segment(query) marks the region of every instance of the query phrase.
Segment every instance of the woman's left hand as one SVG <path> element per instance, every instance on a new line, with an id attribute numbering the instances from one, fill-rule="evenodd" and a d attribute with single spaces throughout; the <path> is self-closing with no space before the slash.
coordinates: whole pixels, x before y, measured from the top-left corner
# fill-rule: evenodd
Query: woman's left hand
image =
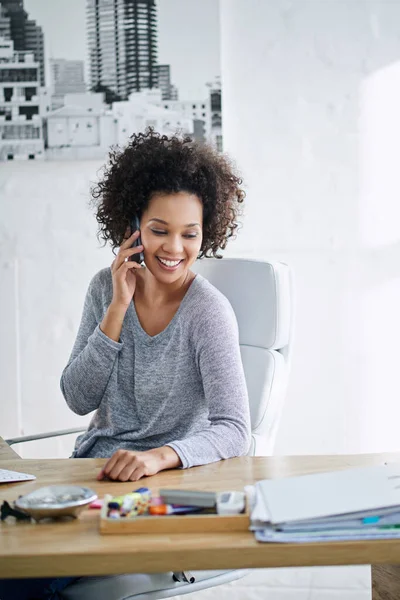
<path id="1" fill-rule="evenodd" d="M 151 450 L 149 451 L 139 452 L 124 450 L 118 450 L 112 455 L 98 475 L 96 479 L 101 480 L 106 478 L 117 481 L 137 481 L 143 477 L 155 475 L 162 469 L 162 461 L 159 454 Z"/>

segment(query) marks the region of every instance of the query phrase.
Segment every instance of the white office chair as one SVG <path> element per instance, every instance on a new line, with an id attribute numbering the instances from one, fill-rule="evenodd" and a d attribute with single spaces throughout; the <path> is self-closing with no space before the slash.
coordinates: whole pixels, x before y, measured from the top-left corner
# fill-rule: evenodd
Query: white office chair
<path id="1" fill-rule="evenodd" d="M 252 431 L 252 442 L 249 455 L 264 456 L 272 454 L 286 393 L 290 364 L 294 317 L 293 281 L 290 269 L 285 263 L 246 259 L 225 259 L 198 260 L 193 270 L 203 275 L 229 299 L 237 317 L 242 359 L 249 395 Z M 64 600 L 157 600 L 190 593 L 236 580 L 248 574 L 250 570 L 191 571 L 195 578 L 195 583 L 174 580 L 172 572 L 153 574 L 130 574 L 117 576 L 84 578 L 72 584 L 61 593 Z M 17 438 L 8 442 L 16 443 L 22 439 Z M 39 437 L 49 437 L 53 434 L 43 434 Z M 36 439 L 35 435 L 27 439 Z M 54 432 L 58 435 L 64 432 Z"/>

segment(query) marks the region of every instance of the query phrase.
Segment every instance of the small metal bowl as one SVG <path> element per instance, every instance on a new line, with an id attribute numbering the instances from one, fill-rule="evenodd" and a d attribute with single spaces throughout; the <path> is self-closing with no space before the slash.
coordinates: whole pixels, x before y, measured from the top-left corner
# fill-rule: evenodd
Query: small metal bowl
<path id="1" fill-rule="evenodd" d="M 19 497 L 14 503 L 16 508 L 21 510 L 28 514 L 36 520 L 47 518 L 57 518 L 67 516 L 77 518 L 87 505 L 97 499 L 97 494 L 91 489 L 84 487 L 69 485 L 56 485 L 39 488 L 28 494 Z"/>

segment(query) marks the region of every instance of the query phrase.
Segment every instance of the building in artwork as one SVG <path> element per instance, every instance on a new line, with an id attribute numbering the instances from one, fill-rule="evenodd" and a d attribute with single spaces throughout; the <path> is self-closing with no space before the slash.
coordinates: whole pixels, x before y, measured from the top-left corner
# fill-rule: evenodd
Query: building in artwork
<path id="1" fill-rule="evenodd" d="M 210 141 L 218 151 L 222 152 L 223 148 L 222 123 L 222 95 L 221 82 L 218 76 L 213 83 L 208 84 L 210 95 L 209 99 L 210 107 L 211 128 L 210 131 Z"/>
<path id="2" fill-rule="evenodd" d="M 52 94 L 51 98 L 52 102 L 52 109 L 57 109 L 65 105 L 64 99 L 67 94 L 76 93 L 84 93 L 86 90 L 86 84 L 84 78 L 84 62 L 80 60 L 50 59 L 50 66 L 51 88 Z"/>
<path id="3" fill-rule="evenodd" d="M 178 91 L 176 87 L 171 83 L 171 72 L 170 65 L 158 65 L 158 87 L 162 93 L 162 100 L 178 100 Z"/>
<path id="4" fill-rule="evenodd" d="M 127 100 L 130 93 L 157 87 L 158 70 L 157 65 L 157 12 L 155 0 L 87 0 L 87 30 L 89 50 L 90 72 L 90 88 L 97 93 L 106 89 L 113 91 L 122 100 Z"/>
<path id="5" fill-rule="evenodd" d="M 84 78 L 84 60 L 50 59 L 51 84 L 54 95 L 61 96 L 71 93 L 82 93 L 86 91 L 86 86 Z"/>
<path id="6" fill-rule="evenodd" d="M 28 13 L 24 10 L 23 0 L 0 0 L 0 27 L 1 29 L 1 20 L 7 18 L 9 21 L 9 35 L 14 44 L 14 50 L 20 52 L 32 52 L 34 56 L 35 62 L 39 63 L 39 80 L 41 86 L 45 86 L 45 67 L 44 44 L 44 38 L 42 28 L 33 20 L 29 19 Z M 0 29 L 0 36 L 4 34 L 4 29 L 2 33 Z"/>
<path id="7" fill-rule="evenodd" d="M 40 64 L 36 61 L 32 52 L 18 52 L 14 50 L 13 41 L 0 38 L 0 160 L 11 160 L 21 158 L 27 158 L 31 159 L 44 157 L 44 143 L 42 119 L 49 109 L 49 100 L 46 89 L 40 87 Z"/>

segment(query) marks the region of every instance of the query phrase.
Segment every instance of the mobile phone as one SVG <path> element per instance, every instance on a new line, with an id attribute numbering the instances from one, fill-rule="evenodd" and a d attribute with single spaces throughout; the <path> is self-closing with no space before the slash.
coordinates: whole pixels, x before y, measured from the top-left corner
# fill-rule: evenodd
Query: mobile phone
<path id="1" fill-rule="evenodd" d="M 129 257 L 129 261 L 134 261 L 140 264 L 144 261 L 144 255 L 142 250 L 140 253 L 134 254 Z M 131 221 L 131 235 L 136 231 L 140 229 L 140 224 L 138 216 L 135 216 Z M 140 235 L 133 243 L 131 248 L 136 247 L 142 244 Z"/>

